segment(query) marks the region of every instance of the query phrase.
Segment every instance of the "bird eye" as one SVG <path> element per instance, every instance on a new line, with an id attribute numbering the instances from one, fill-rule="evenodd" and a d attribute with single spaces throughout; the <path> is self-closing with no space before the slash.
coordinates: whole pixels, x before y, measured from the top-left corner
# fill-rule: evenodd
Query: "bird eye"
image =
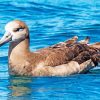
<path id="1" fill-rule="evenodd" d="M 17 28 L 13 30 L 14 32 L 23 31 L 24 28 Z"/>
<path id="2" fill-rule="evenodd" d="M 10 37 L 8 36 L 7 34 L 6 38 Z"/>

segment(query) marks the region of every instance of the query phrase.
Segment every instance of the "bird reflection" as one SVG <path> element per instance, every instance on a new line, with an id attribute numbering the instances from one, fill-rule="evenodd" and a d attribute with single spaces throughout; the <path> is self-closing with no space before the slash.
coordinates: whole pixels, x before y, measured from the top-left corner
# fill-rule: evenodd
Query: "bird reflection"
<path id="1" fill-rule="evenodd" d="M 21 97 L 24 96 L 22 97 L 27 96 L 29 97 L 30 92 L 31 94 L 31 81 L 32 81 L 30 77 L 18 76 L 11 76 L 10 80 L 10 84 L 9 88 L 11 91 L 10 95 L 8 99 L 9 100 L 13 100 L 15 97 L 17 99 L 19 97 Z M 23 98 L 24 100 L 26 99 L 24 98 Z M 18 100 L 19 100 L 20 99 L 18 99 Z M 21 100 L 22 100 L 22 99 L 21 98 Z"/>

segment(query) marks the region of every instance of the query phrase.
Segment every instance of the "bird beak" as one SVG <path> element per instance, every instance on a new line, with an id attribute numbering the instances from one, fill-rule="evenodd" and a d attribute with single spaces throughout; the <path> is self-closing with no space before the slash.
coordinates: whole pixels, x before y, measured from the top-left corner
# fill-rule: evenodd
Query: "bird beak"
<path id="1" fill-rule="evenodd" d="M 0 40 L 0 46 L 1 46 L 8 42 L 12 39 L 11 33 L 7 32 L 6 31 L 4 35 Z"/>

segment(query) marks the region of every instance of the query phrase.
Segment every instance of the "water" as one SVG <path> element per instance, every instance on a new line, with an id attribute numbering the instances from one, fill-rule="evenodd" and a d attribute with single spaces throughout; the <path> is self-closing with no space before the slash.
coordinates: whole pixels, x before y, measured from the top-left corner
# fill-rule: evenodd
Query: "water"
<path id="1" fill-rule="evenodd" d="M 4 27 L 6 23 L 12 20 L 17 19 L 25 21 L 29 27 L 30 31 L 31 40 L 31 44 L 30 47 L 32 51 L 54 44 L 58 42 L 63 41 L 75 35 L 79 35 L 79 39 L 83 39 L 86 35 L 91 37 L 91 43 L 98 41 L 100 41 L 100 0 L 0 0 L 0 38 L 1 38 L 4 32 Z M 34 78 L 30 77 L 10 76 L 8 73 L 7 56 L 8 48 L 8 44 L 7 44 L 2 47 L 0 47 L 0 100 L 100 100 L 100 71 L 99 67 L 98 67 L 87 74 L 75 75 L 70 76 L 66 77 L 42 77 Z"/>

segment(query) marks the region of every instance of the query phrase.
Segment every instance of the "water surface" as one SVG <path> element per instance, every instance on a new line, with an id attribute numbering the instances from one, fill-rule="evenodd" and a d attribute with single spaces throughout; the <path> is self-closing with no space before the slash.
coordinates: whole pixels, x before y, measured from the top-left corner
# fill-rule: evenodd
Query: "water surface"
<path id="1" fill-rule="evenodd" d="M 98 41 L 100 41 L 100 0 L 16 0 L 0 0 L 0 38 L 1 38 L 4 32 L 4 27 L 6 23 L 12 20 L 17 19 L 22 20 L 26 22 L 30 30 L 30 38 L 31 36 L 30 43 L 31 41 L 30 47 L 32 51 L 34 51 L 38 49 L 52 45 L 58 42 L 63 41 L 75 35 L 79 35 L 79 39 L 83 39 L 84 37 L 89 36 L 91 37 L 91 43 Z M 100 98 L 100 74 L 99 65 L 98 67 L 87 74 L 74 75 L 66 77 L 41 77 L 35 78 L 31 77 L 11 76 L 8 73 L 8 67 L 7 63 L 8 61 L 7 56 L 8 58 L 8 44 L 7 44 L 2 47 L 0 47 L 0 100 L 99 100 Z"/>

